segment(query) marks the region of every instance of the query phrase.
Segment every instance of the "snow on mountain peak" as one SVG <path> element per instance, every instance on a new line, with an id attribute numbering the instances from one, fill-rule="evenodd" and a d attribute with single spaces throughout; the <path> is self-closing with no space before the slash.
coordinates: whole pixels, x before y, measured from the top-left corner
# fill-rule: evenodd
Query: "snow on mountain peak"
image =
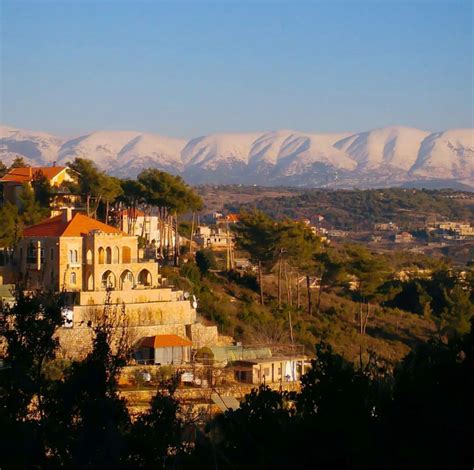
<path id="1" fill-rule="evenodd" d="M 71 139 L 62 139 L 46 133 L 18 129 L 7 126 L 0 126 L 0 159 L 8 164 L 18 155 L 31 164 L 65 163 L 77 157 L 90 158 L 101 168 L 117 175 L 134 176 L 144 168 L 154 167 L 177 174 L 181 174 L 191 182 L 286 184 L 308 185 L 331 184 L 363 185 L 392 184 L 423 178 L 457 179 L 468 183 L 474 180 L 474 129 L 456 129 L 433 133 L 409 127 L 393 126 L 357 133 L 319 134 L 283 129 L 259 133 L 218 133 L 186 140 L 133 131 L 98 131 Z"/>

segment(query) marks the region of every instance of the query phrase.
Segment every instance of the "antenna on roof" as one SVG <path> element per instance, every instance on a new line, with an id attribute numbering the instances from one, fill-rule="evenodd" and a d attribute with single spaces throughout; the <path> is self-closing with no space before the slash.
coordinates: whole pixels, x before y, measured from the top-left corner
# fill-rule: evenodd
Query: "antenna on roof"
<path id="1" fill-rule="evenodd" d="M 56 167 L 56 163 L 58 162 L 54 161 L 52 163 L 52 167 Z"/>

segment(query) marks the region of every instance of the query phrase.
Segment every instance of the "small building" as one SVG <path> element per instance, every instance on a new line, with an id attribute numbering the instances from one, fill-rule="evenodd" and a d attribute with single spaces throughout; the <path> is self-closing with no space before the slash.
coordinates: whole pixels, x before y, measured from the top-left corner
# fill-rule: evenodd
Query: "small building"
<path id="1" fill-rule="evenodd" d="M 342 230 L 332 229 L 334 230 L 328 230 L 327 234 L 329 237 L 344 238 L 348 237 L 349 236 L 349 232 Z"/>
<path id="2" fill-rule="evenodd" d="M 397 232 L 399 229 L 399 227 L 395 224 L 393 222 L 389 222 L 387 223 L 378 223 L 374 224 L 374 230 L 377 231 L 390 231 Z"/>
<path id="3" fill-rule="evenodd" d="M 306 357 L 302 356 L 287 357 L 281 356 L 268 358 L 252 359 L 237 361 L 233 364 L 234 368 L 235 379 L 240 382 L 253 384 L 257 385 L 267 383 L 290 382 L 294 382 L 298 381 L 305 371 Z"/>
<path id="4" fill-rule="evenodd" d="M 239 222 L 240 221 L 240 217 L 239 215 L 234 213 L 229 213 L 231 214 L 224 215 L 220 214 L 220 216 L 216 216 L 215 219 L 216 224 L 235 224 Z"/>
<path id="5" fill-rule="evenodd" d="M 235 243 L 235 239 L 233 234 L 228 230 L 219 228 L 215 229 L 211 229 L 210 227 L 202 226 L 197 228 L 197 234 L 192 238 L 199 246 L 213 250 L 220 251 L 233 247 Z"/>
<path id="6" fill-rule="evenodd" d="M 402 232 L 400 233 L 395 235 L 394 239 L 395 243 L 408 243 L 413 242 L 414 238 L 410 233 L 406 232 Z"/>
<path id="7" fill-rule="evenodd" d="M 191 358 L 191 351 L 192 341 L 173 334 L 162 334 L 143 338 L 139 343 L 139 345 L 134 355 L 136 360 L 140 363 L 160 365 L 178 365 L 190 362 Z"/>

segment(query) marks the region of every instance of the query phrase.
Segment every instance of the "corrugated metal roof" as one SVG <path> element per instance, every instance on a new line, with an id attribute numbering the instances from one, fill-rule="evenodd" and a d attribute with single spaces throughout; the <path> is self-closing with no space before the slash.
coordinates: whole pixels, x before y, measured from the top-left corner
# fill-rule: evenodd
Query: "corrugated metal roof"
<path id="1" fill-rule="evenodd" d="M 270 347 L 258 347 L 244 348 L 240 346 L 224 346 L 222 347 L 211 347 L 201 348 L 198 352 L 196 358 L 205 360 L 207 359 L 219 362 L 231 362 L 245 359 L 270 358 L 272 354 Z"/>

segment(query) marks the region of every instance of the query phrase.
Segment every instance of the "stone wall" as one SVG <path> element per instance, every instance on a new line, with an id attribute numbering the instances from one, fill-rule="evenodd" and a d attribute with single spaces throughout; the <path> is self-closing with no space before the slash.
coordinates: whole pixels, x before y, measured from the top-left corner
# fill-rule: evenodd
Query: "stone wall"
<path id="1" fill-rule="evenodd" d="M 136 288 L 137 289 L 121 290 L 114 290 L 110 291 L 110 299 L 111 303 L 127 303 L 125 304 L 134 303 L 161 302 L 183 300 L 183 291 L 174 291 L 170 288 L 144 289 Z M 108 293 L 105 291 L 85 291 L 79 293 L 79 305 L 83 306 L 90 305 L 100 305 L 104 304 Z"/>
<path id="2" fill-rule="evenodd" d="M 113 304 L 112 309 L 120 310 L 124 306 L 128 324 L 132 326 L 174 325 L 172 324 L 189 325 L 195 323 L 196 319 L 196 311 L 192 307 L 188 301 L 170 301 L 166 302 L 157 302 Z M 93 306 L 74 306 L 74 326 L 79 326 L 83 323 L 88 321 L 103 311 L 105 305 L 97 305 Z"/>

